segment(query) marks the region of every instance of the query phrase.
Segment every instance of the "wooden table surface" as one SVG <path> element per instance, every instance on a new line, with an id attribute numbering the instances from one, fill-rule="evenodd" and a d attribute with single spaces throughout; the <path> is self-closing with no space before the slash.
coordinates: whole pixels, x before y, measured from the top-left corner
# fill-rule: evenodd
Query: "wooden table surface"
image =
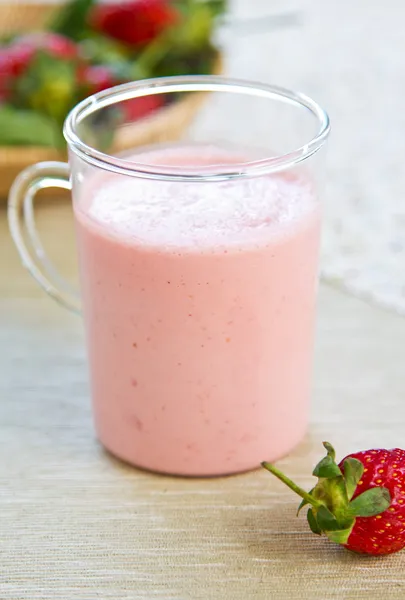
<path id="1" fill-rule="evenodd" d="M 1 355 L 0 408 L 0 600 L 89 600 L 100 599 L 228 600 L 322 598 L 405 598 L 404 554 L 377 560 L 352 555 L 309 533 L 304 516 L 295 518 L 297 498 L 263 470 L 223 479 L 191 480 L 151 475 L 125 466 L 104 453 L 93 436 L 82 322 L 48 300 L 22 268 L 7 231 L 5 211 L 0 214 L 0 349 Z M 335 444 L 340 454 L 374 445 L 403 446 L 405 413 L 403 401 L 405 389 L 402 360 L 405 335 L 405 321 L 321 285 L 319 309 L 315 384 L 311 427 L 305 442 L 279 465 L 304 486 L 311 486 L 311 468 L 322 454 L 321 441 L 326 438 Z M 45 246 L 65 273 L 75 278 L 76 264 L 69 202 L 45 202 L 39 210 L 39 227 L 44 233 Z"/>

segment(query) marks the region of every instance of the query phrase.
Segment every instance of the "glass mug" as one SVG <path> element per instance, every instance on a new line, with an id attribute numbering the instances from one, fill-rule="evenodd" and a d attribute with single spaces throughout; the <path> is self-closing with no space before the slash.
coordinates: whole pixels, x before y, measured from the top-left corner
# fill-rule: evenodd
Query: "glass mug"
<path id="1" fill-rule="evenodd" d="M 79 295 L 60 277 L 44 254 L 33 220 L 34 197 L 41 188 L 72 188 L 85 327 L 90 367 L 95 426 L 99 440 L 113 454 L 130 464 L 153 471 L 181 475 L 210 476 L 242 472 L 256 467 L 264 460 L 278 460 L 303 439 L 308 423 L 320 225 L 320 192 L 322 185 L 324 145 L 329 133 L 329 116 L 309 97 L 276 87 L 210 76 L 192 76 L 134 82 L 96 94 L 77 105 L 66 119 L 64 134 L 69 148 L 69 163 L 43 162 L 25 170 L 14 183 L 9 196 L 9 227 L 24 264 L 49 295 L 71 310 L 81 313 Z M 146 99 L 154 101 L 155 113 L 131 121 L 127 108 Z"/>

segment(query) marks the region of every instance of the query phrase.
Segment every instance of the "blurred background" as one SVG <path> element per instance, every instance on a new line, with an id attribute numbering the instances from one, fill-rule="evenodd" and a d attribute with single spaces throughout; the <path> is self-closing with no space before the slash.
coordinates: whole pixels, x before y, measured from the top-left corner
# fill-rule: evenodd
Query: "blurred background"
<path id="1" fill-rule="evenodd" d="M 115 68 L 121 60 L 122 36 L 134 31 L 99 7 L 92 17 L 93 41 L 88 43 L 88 32 L 80 34 L 80 11 L 90 8 L 91 0 L 74 0 L 75 14 L 57 10 L 57 16 L 51 19 L 39 17 L 44 5 L 34 1 L 0 3 L 3 44 L 0 66 L 0 170 L 4 197 L 11 178 L 24 164 L 62 152 L 49 116 L 58 124 L 72 103 L 85 95 L 114 83 L 139 77 L 181 73 L 218 72 L 235 77 L 271 83 L 302 91 L 313 97 L 329 112 L 332 122 L 332 136 L 329 146 L 325 219 L 322 256 L 322 274 L 325 279 L 375 303 L 405 314 L 405 207 L 402 199 L 405 182 L 403 163 L 405 155 L 405 117 L 402 108 L 405 86 L 402 74 L 405 58 L 405 39 L 403 35 L 405 5 L 398 0 L 387 0 L 383 3 L 376 0 L 285 0 L 208 0 L 204 2 L 185 0 L 134 0 L 148 7 L 134 39 L 130 39 L 132 51 L 123 58 L 133 69 Z M 7 47 L 14 42 L 9 38 L 16 30 L 37 31 L 40 21 L 59 35 L 67 33 L 83 46 L 90 63 L 82 73 L 80 86 L 71 95 L 68 80 L 55 78 L 55 64 L 45 60 L 16 85 L 9 80 L 25 70 L 17 60 L 24 62 L 30 54 L 26 40 L 11 69 Z M 134 107 L 133 120 L 150 115 L 156 107 Z M 49 93 L 48 80 L 59 81 L 56 97 Z M 181 28 L 172 11 L 182 11 L 186 24 Z M 14 111 L 18 109 L 25 112 L 25 122 Z M 59 45 L 57 52 L 70 52 Z M 168 51 L 175 39 L 176 50 Z M 239 127 L 250 127 L 248 120 Z M 165 35 L 171 27 L 172 37 Z"/>
<path id="2" fill-rule="evenodd" d="M 379 1 L 375 0 L 294 0 L 283 2 L 268 0 L 239 0 L 232 3 L 233 13 L 244 20 L 255 15 L 288 13 L 297 17 L 295 25 L 276 28 L 267 33 L 248 36 L 231 36 L 228 43 L 228 72 L 232 75 L 270 82 L 303 91 L 316 99 L 329 112 L 332 123 L 332 134 L 328 150 L 326 204 L 323 240 L 322 271 L 325 278 L 367 299 L 405 314 L 405 206 L 402 199 L 405 187 L 405 172 L 403 165 L 405 154 L 405 116 L 402 106 L 405 89 L 403 74 L 405 62 L 405 40 L 403 34 L 405 5 L 398 0 Z"/>

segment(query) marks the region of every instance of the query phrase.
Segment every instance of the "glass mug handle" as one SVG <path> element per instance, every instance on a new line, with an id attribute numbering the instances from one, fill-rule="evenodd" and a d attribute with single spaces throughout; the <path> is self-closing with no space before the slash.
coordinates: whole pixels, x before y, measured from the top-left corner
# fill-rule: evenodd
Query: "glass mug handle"
<path id="1" fill-rule="evenodd" d="M 18 175 L 10 190 L 8 205 L 8 218 L 11 235 L 21 258 L 24 266 L 36 280 L 49 296 L 55 299 L 58 303 L 77 314 L 81 314 L 81 304 L 78 292 L 58 273 L 47 256 L 40 241 L 35 224 L 34 215 L 34 201 L 37 193 L 41 190 L 51 188 L 58 188 L 70 191 L 71 189 L 69 164 L 61 162 L 42 162 L 27 168 Z"/>

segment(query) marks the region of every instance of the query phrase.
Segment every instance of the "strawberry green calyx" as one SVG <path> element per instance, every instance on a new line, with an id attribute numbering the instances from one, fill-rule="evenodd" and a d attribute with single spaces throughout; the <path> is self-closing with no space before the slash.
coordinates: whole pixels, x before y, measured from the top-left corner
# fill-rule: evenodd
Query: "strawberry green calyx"
<path id="1" fill-rule="evenodd" d="M 341 470 L 335 460 L 335 450 L 327 441 L 322 444 L 327 452 L 326 456 L 318 463 L 313 471 L 313 475 L 319 479 L 316 484 L 308 493 L 298 486 L 273 465 L 263 461 L 262 466 L 278 478 L 303 499 L 297 513 L 305 506 L 309 506 L 307 513 L 307 519 L 312 532 L 319 535 L 325 534 L 331 541 L 340 544 L 346 544 L 355 524 L 357 517 L 371 517 L 381 514 L 391 506 L 391 498 L 389 490 L 383 487 L 374 487 L 367 490 L 352 500 L 354 494 L 364 471 L 364 466 L 359 460 L 349 457 L 343 462 L 343 470 Z"/>

